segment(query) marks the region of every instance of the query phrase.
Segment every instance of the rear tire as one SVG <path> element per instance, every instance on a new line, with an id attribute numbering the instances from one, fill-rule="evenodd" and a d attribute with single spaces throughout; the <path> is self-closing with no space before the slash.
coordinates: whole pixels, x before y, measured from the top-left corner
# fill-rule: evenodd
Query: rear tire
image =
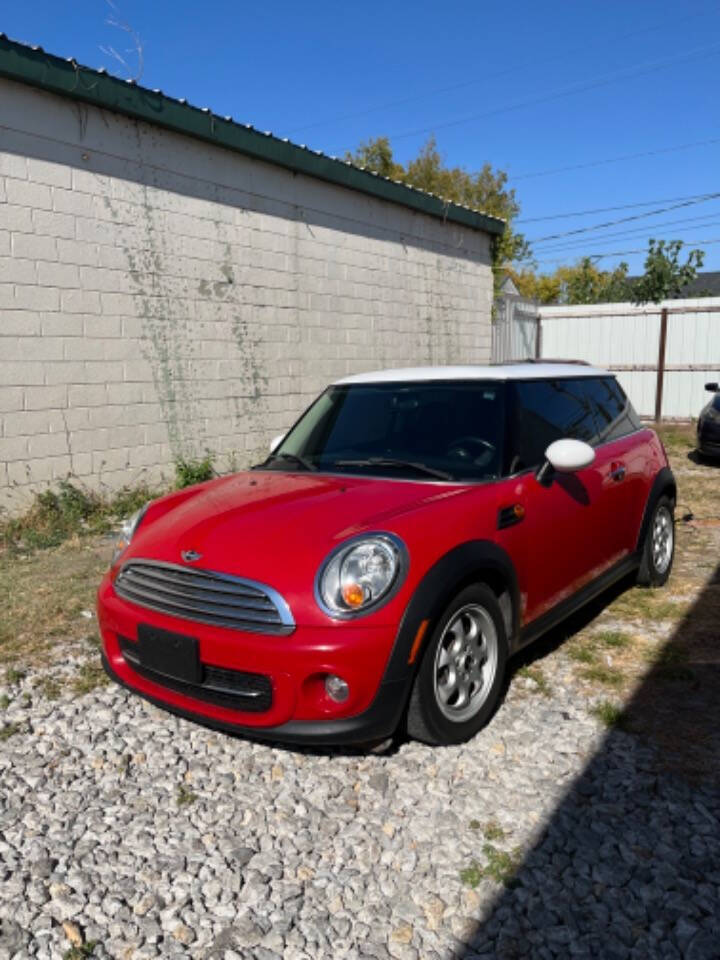
<path id="1" fill-rule="evenodd" d="M 500 699 L 507 660 L 507 640 L 502 612 L 495 594 L 485 584 L 475 584 L 464 589 L 452 600 L 438 621 L 423 654 L 410 697 L 406 721 L 407 732 L 412 738 L 434 745 L 446 745 L 462 743 L 473 737 L 490 719 Z"/>
<path id="2" fill-rule="evenodd" d="M 663 495 L 658 500 L 653 510 L 643 546 L 640 566 L 637 577 L 638 584 L 642 586 L 657 587 L 664 585 L 668 579 L 673 565 L 675 540 L 674 502 L 669 496 Z"/>

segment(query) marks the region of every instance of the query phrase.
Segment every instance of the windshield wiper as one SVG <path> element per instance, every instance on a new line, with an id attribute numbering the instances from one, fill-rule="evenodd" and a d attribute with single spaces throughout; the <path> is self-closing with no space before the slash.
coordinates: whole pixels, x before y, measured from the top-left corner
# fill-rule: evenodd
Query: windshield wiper
<path id="1" fill-rule="evenodd" d="M 285 461 L 295 463 L 301 466 L 306 470 L 311 471 L 316 471 L 317 467 L 304 457 L 300 455 L 292 453 L 283 452 L 277 454 L 273 453 L 268 456 L 265 461 L 252 469 L 259 469 L 270 463 L 277 461 Z"/>
<path id="2" fill-rule="evenodd" d="M 446 480 L 453 480 L 452 475 L 444 471 L 430 467 L 422 463 L 396 458 L 371 457 L 363 459 L 346 459 L 335 461 L 333 465 L 339 467 L 345 466 L 350 467 L 355 466 L 359 467 L 368 466 L 407 468 L 412 468 L 418 472 L 427 474 L 436 478 Z"/>

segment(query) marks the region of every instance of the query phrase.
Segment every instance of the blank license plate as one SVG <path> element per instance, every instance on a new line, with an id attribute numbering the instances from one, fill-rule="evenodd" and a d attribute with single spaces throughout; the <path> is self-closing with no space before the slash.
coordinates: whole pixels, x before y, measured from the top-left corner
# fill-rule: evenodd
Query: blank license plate
<path id="1" fill-rule="evenodd" d="M 198 684 L 201 680 L 201 672 L 198 648 L 198 642 L 196 638 L 170 632 L 141 623 L 138 627 L 138 651 L 141 664 L 144 668 L 184 682 Z"/>

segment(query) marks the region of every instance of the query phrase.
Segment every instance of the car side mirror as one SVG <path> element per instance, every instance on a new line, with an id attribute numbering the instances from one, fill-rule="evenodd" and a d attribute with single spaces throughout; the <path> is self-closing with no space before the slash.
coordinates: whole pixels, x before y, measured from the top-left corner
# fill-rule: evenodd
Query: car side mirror
<path id="1" fill-rule="evenodd" d="M 709 391 L 714 393 L 720 391 L 720 385 L 716 382 L 710 382 L 705 384 L 705 390 Z"/>
<path id="2" fill-rule="evenodd" d="M 561 439 L 550 444 L 545 451 L 545 460 L 537 474 L 538 482 L 547 483 L 553 472 L 560 473 L 573 473 L 589 466 L 595 461 L 595 450 L 585 442 L 573 439 Z"/>
<path id="3" fill-rule="evenodd" d="M 269 450 L 271 454 L 274 452 L 284 439 L 286 434 L 280 434 L 275 437 L 271 441 Z"/>

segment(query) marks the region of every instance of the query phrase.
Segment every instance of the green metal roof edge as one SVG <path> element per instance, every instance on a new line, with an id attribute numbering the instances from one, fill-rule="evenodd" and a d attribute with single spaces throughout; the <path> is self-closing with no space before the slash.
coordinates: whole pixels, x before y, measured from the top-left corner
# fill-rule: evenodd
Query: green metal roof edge
<path id="1" fill-rule="evenodd" d="M 344 161 L 290 142 L 212 113 L 208 108 L 198 108 L 164 94 L 112 76 L 47 53 L 42 48 L 25 46 L 0 34 L 0 76 L 153 124 L 298 172 L 478 230 L 501 236 L 505 228 L 504 221 L 362 169 Z"/>

